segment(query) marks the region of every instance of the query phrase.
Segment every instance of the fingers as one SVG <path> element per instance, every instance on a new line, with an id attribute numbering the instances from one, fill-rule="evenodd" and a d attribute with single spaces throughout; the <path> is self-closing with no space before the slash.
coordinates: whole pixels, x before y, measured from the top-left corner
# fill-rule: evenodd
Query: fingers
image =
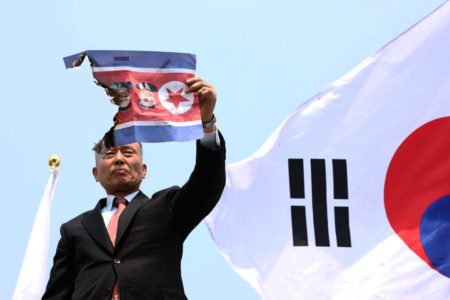
<path id="1" fill-rule="evenodd" d="M 190 78 L 185 81 L 188 86 L 184 93 L 189 93 L 196 92 L 198 96 L 200 111 L 202 122 L 208 122 L 212 119 L 215 105 L 217 99 L 217 95 L 215 90 L 213 86 L 201 79 L 201 78 L 196 77 L 194 78 Z M 215 127 L 208 129 L 203 129 L 209 132 L 209 130 L 215 130 Z"/>
<path id="2" fill-rule="evenodd" d="M 201 78 L 196 77 L 194 78 L 190 78 L 185 82 L 187 83 L 189 87 L 187 88 L 185 92 L 188 93 L 197 92 L 197 93 L 203 88 L 208 88 L 214 90 L 214 88 L 209 84 L 201 79 Z"/>
<path id="3" fill-rule="evenodd" d="M 202 87 L 198 90 L 197 91 L 197 95 L 201 98 L 209 97 L 214 96 L 215 96 L 215 90 L 211 87 Z"/>
<path id="4" fill-rule="evenodd" d="M 191 78 L 185 81 L 189 87 L 187 88 L 185 92 L 188 93 L 196 92 L 198 96 L 201 117 L 203 122 L 209 122 L 213 115 L 215 105 L 217 98 L 217 94 L 213 86 L 204 81 L 200 78 Z"/>
<path id="5" fill-rule="evenodd" d="M 194 83 L 199 81 L 203 81 L 201 78 L 197 77 L 191 77 L 193 78 L 188 78 L 186 81 L 187 84 L 190 85 Z"/>

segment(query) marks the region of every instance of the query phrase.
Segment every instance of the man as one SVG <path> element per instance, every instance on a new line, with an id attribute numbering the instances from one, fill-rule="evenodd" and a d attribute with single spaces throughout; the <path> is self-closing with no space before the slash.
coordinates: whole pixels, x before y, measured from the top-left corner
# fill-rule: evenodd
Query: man
<path id="1" fill-rule="evenodd" d="M 136 85 L 136 87 L 140 90 L 139 97 L 139 104 L 141 108 L 148 110 L 150 110 L 154 108 L 156 104 L 153 93 L 157 91 L 157 87 L 151 83 L 143 82 Z"/>
<path id="2" fill-rule="evenodd" d="M 197 142 L 196 165 L 187 183 L 180 188 L 176 186 L 157 192 L 150 199 L 138 189 L 147 172 L 147 167 L 142 161 L 142 148 L 138 143 L 102 150 L 103 142 L 96 146 L 96 165 L 93 169 L 94 178 L 103 186 L 108 198 L 100 200 L 95 208 L 78 216 L 61 226 L 61 236 L 54 259 L 54 263 L 43 299 L 71 299 L 78 300 L 119 299 L 123 300 L 174 299 L 187 299 L 184 293 L 180 270 L 183 242 L 196 225 L 212 210 L 220 197 L 225 183 L 225 147 L 223 138 L 216 140 L 217 134 L 213 112 L 216 100 L 216 93 L 213 87 L 199 78 L 193 78 L 186 81 L 189 87 L 186 92 L 198 92 L 201 115 L 204 126 L 205 136 Z M 109 228 L 121 210 L 115 232 Z M 113 202 L 121 202 L 117 208 L 113 207 Z M 124 197 L 129 203 L 126 207 Z"/>

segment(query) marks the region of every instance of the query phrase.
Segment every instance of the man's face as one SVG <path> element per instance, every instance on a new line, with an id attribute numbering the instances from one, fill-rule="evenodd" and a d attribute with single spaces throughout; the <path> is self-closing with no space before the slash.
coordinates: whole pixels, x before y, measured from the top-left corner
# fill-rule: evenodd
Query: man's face
<path id="1" fill-rule="evenodd" d="M 103 159 L 98 153 L 96 156 L 96 167 L 93 168 L 93 173 L 94 177 L 104 188 L 108 194 L 119 196 L 125 196 L 138 190 L 142 180 L 146 175 L 147 167 L 142 161 L 142 151 L 141 146 L 137 143 L 125 145 L 108 149 Z"/>
<path id="2" fill-rule="evenodd" d="M 114 99 L 114 103 L 120 107 L 121 108 L 126 108 L 130 105 L 131 101 L 131 97 L 130 92 L 128 89 L 124 88 L 120 88 L 114 89 L 115 88 L 110 88 L 108 89 L 109 95 L 111 95 Z"/>
<path id="3" fill-rule="evenodd" d="M 120 89 L 116 89 L 116 92 L 119 96 L 124 98 L 129 96 L 129 94 L 130 94 L 128 89 L 124 88 L 118 88 Z"/>
<path id="4" fill-rule="evenodd" d="M 153 92 L 147 89 L 142 89 L 140 92 L 140 93 L 139 97 L 143 106 L 149 107 L 153 107 L 155 104 L 154 95 L 153 97 Z"/>
<path id="5" fill-rule="evenodd" d="M 131 101 L 131 97 L 129 96 L 130 97 L 122 98 L 115 98 L 116 100 L 116 104 L 121 108 L 126 108 L 130 105 Z"/>

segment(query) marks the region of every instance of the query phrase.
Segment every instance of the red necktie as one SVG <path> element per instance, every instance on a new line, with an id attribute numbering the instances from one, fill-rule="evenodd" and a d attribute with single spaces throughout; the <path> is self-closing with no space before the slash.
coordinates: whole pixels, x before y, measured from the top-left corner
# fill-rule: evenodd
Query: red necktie
<path id="1" fill-rule="evenodd" d="M 118 223 L 120 215 L 124 209 L 125 209 L 128 202 L 126 199 L 116 197 L 113 202 L 113 206 L 115 206 L 118 208 L 111 218 L 108 224 L 107 229 L 109 236 L 114 247 L 115 244 L 117 231 Z M 114 286 L 112 295 L 111 300 L 118 300 L 120 299 L 119 292 L 119 284 L 117 279 L 114 285 Z"/>

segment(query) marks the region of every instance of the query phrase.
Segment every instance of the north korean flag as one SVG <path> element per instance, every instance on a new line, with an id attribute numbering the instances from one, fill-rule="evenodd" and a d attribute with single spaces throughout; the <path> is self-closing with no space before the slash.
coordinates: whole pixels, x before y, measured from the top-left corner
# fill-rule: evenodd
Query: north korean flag
<path id="1" fill-rule="evenodd" d="M 67 69 L 80 66 L 86 56 L 90 61 L 94 77 L 99 85 L 105 88 L 108 95 L 112 97 L 111 102 L 119 106 L 115 119 L 115 125 L 114 130 L 115 142 L 118 146 L 135 142 L 150 142 L 187 141 L 201 138 L 203 133 L 197 93 L 186 94 L 186 80 L 195 76 L 196 58 L 193 54 L 165 52 L 89 50 L 63 58 Z"/>

